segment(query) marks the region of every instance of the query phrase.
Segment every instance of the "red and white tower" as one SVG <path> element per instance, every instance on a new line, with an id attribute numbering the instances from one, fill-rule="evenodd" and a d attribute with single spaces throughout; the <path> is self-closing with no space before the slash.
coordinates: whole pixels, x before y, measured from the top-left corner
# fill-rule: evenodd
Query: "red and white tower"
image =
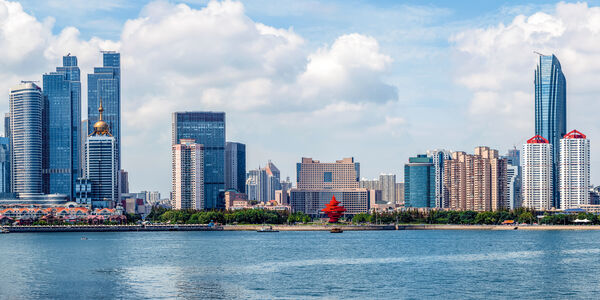
<path id="1" fill-rule="evenodd" d="M 522 206 L 528 208 L 539 210 L 547 210 L 552 208 L 553 198 L 553 175 L 552 152 L 552 146 L 547 139 L 538 134 L 530 139 L 523 145 L 522 154 Z"/>
<path id="2" fill-rule="evenodd" d="M 559 181 L 560 209 L 568 209 L 577 208 L 581 205 L 585 205 L 590 204 L 589 190 L 590 182 L 590 141 L 586 136 L 577 130 L 573 130 L 564 136 L 560 141 L 559 164 L 558 168 L 559 176 Z"/>

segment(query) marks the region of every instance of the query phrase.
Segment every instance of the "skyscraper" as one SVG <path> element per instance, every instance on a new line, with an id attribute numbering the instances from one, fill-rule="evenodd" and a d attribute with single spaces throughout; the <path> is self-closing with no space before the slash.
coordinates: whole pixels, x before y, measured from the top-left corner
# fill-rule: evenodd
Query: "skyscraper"
<path id="1" fill-rule="evenodd" d="M 573 130 L 567 134 L 560 141 L 559 176 L 560 209 L 568 209 L 577 208 L 581 205 L 586 205 L 590 204 L 590 197 L 589 193 L 590 183 L 590 141 L 586 136 L 577 130 Z"/>
<path id="2" fill-rule="evenodd" d="M 246 150 L 245 144 L 234 142 L 227 142 L 225 152 L 225 177 L 226 189 L 228 190 L 232 189 L 242 193 L 244 193 L 245 189 L 246 165 Z"/>
<path id="3" fill-rule="evenodd" d="M 435 207 L 435 167 L 431 158 L 423 154 L 415 157 L 410 157 L 408 162 L 404 167 L 404 191 L 405 195 L 404 199 L 405 207 Z"/>
<path id="4" fill-rule="evenodd" d="M 522 169 L 520 163 L 520 150 L 515 148 L 509 149 L 507 154 L 505 157 L 507 161 L 507 177 L 509 197 L 508 199 L 509 203 L 509 208 L 513 209 L 517 208 L 521 206 L 521 195 Z"/>
<path id="5" fill-rule="evenodd" d="M 94 74 L 88 74 L 88 128 L 89 130 L 88 135 L 93 132 L 93 125 L 100 120 L 98 110 L 100 100 L 102 101 L 104 110 L 103 115 L 104 120 L 108 125 L 116 144 L 117 154 L 116 152 L 117 170 L 121 170 L 121 97 L 120 74 L 120 54 L 114 51 L 102 51 L 103 61 L 103 67 L 94 67 Z"/>
<path id="6" fill-rule="evenodd" d="M 248 194 L 248 200 L 255 200 L 261 202 L 267 202 L 269 195 L 269 187 L 268 183 L 269 181 L 269 177 L 264 167 L 253 170 L 249 170 L 247 177 L 246 186 L 246 190 Z"/>
<path id="7" fill-rule="evenodd" d="M 559 154 L 559 141 L 566 133 L 566 80 L 561 68 L 561 64 L 555 55 L 539 55 L 539 63 L 535 71 L 535 134 L 546 138 L 553 147 L 553 158 L 554 174 L 553 182 L 554 206 L 558 207 L 559 196 L 558 189 L 558 176 L 557 169 Z"/>
<path id="8" fill-rule="evenodd" d="M 444 178 L 444 162 L 447 160 L 452 159 L 451 154 L 449 151 L 442 149 L 437 149 L 433 150 L 427 151 L 427 156 L 432 158 L 435 170 L 435 207 L 442 208 L 448 208 L 448 203 L 444 199 L 445 190 L 445 186 L 443 182 Z"/>
<path id="9" fill-rule="evenodd" d="M 31 195 L 38 195 L 42 193 L 42 119 L 43 101 L 41 89 L 33 83 L 24 81 L 10 89 L 10 129 L 11 169 L 11 191 L 18 194 L 21 197 Z"/>
<path id="10" fill-rule="evenodd" d="M 396 203 L 396 175 L 394 174 L 380 174 L 379 179 L 380 184 L 382 193 L 382 202 L 387 203 Z"/>
<path id="11" fill-rule="evenodd" d="M 100 101 L 98 111 L 98 121 L 93 125 L 94 130 L 87 140 L 86 145 L 86 164 L 87 178 L 91 184 L 91 192 L 89 193 L 93 208 L 114 208 L 119 200 L 118 180 L 117 153 L 117 148 L 115 140 L 111 133 L 108 123 L 103 120 L 103 108 L 102 101 Z"/>
<path id="12" fill-rule="evenodd" d="M 224 208 L 224 202 L 219 196 L 220 192 L 225 190 L 225 135 L 226 131 L 225 116 L 225 112 L 174 112 L 172 115 L 172 145 L 176 145 L 182 139 L 193 139 L 195 142 L 204 146 L 204 200 L 205 209 Z"/>
<path id="13" fill-rule="evenodd" d="M 552 152 L 553 145 L 544 137 L 537 135 L 530 139 L 523 145 L 522 154 L 522 206 L 528 208 L 539 210 L 547 210 L 553 208 L 553 173 L 554 169 L 552 163 Z"/>
<path id="14" fill-rule="evenodd" d="M 10 155 L 9 146 L 10 142 L 9 138 L 5 137 L 0 137 L 0 193 L 10 193 Z"/>
<path id="15" fill-rule="evenodd" d="M 80 130 L 80 158 L 79 177 L 85 177 L 87 173 L 86 170 L 86 163 L 85 150 L 88 134 L 89 136 L 88 124 L 88 120 L 86 119 L 81 121 Z"/>
<path id="16" fill-rule="evenodd" d="M 180 139 L 180 143 L 172 146 L 172 160 L 172 207 L 175 209 L 192 209 L 201 210 L 205 208 L 204 186 L 205 182 L 204 177 L 204 146 L 196 143 L 193 139 Z"/>
<path id="17" fill-rule="evenodd" d="M 43 187 L 44 193 L 67 195 L 69 199 L 75 200 L 75 185 L 78 177 L 80 165 L 80 137 L 81 107 L 81 94 L 80 71 L 77 65 L 77 57 L 68 55 L 63 57 L 63 67 L 57 67 L 56 71 L 43 75 L 44 114 L 43 135 Z"/>
<path id="18" fill-rule="evenodd" d="M 267 191 L 268 189 L 267 201 L 275 200 L 275 191 L 277 190 L 281 190 L 281 186 L 280 177 L 281 177 L 279 169 L 269 160 L 265 168 L 265 171 L 267 175 Z"/>

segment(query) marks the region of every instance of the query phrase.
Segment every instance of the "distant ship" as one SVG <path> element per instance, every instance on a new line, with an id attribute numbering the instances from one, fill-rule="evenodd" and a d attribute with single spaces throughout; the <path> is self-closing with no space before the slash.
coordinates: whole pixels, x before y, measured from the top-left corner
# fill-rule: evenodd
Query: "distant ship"
<path id="1" fill-rule="evenodd" d="M 280 232 L 277 230 L 275 230 L 271 227 L 273 226 L 262 226 L 261 229 L 257 230 L 257 232 Z"/>

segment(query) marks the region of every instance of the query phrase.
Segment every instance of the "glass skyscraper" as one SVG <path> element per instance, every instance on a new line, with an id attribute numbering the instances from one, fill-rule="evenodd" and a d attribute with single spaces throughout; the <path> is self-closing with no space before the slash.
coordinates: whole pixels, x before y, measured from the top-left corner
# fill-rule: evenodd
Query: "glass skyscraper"
<path id="1" fill-rule="evenodd" d="M 0 137 L 0 193 L 10 193 L 10 160 L 9 141 L 9 137 Z"/>
<path id="2" fill-rule="evenodd" d="M 433 163 L 433 159 L 424 154 L 409 158 L 409 163 L 405 164 L 404 172 L 405 182 L 405 207 L 436 207 L 435 190 L 435 167 Z"/>
<path id="3" fill-rule="evenodd" d="M 246 149 L 245 144 L 234 142 L 226 142 L 225 159 L 225 163 L 226 189 L 228 190 L 232 189 L 237 191 L 241 193 L 245 193 L 246 169 Z"/>
<path id="4" fill-rule="evenodd" d="M 117 151 L 117 169 L 121 170 L 121 122 L 121 100 L 120 73 L 120 53 L 113 51 L 103 51 L 103 67 L 94 67 L 94 74 L 88 74 L 88 134 L 92 133 L 94 124 L 99 120 L 99 115 L 98 110 L 100 97 L 104 108 L 103 117 L 105 122 L 109 125 L 112 134 L 115 140 Z"/>
<path id="5" fill-rule="evenodd" d="M 557 182 L 557 163 L 559 155 L 559 141 L 566 133 L 566 80 L 561 68 L 560 62 L 555 55 L 539 55 L 539 63 L 535 72 L 535 135 L 539 135 L 547 139 L 553 146 L 553 157 L 554 173 L 555 201 L 558 201 Z M 554 207 L 558 207 L 558 203 L 554 203 Z"/>
<path id="6" fill-rule="evenodd" d="M 53 194 L 57 193 L 67 195 L 72 201 L 75 197 L 75 186 L 79 171 L 80 147 L 81 95 L 80 70 L 77 64 L 77 57 L 68 55 L 63 57 L 63 67 L 57 67 L 56 71 L 43 75 L 44 112 L 43 119 L 43 192 Z"/>
<path id="7" fill-rule="evenodd" d="M 10 114 L 11 184 L 11 192 L 17 193 L 19 197 L 34 195 L 38 195 L 42 193 L 42 116 L 43 102 L 41 89 L 34 83 L 25 81 L 13 87 L 10 91 L 9 103 L 10 105 Z"/>
<path id="8" fill-rule="evenodd" d="M 224 112 L 176 112 L 172 114 L 172 145 L 179 144 L 181 139 L 194 139 L 196 143 L 204 146 L 204 175 L 205 199 L 204 203 L 205 209 L 224 208 L 224 202 L 219 195 L 220 192 L 225 190 L 225 137 L 226 129 Z"/>

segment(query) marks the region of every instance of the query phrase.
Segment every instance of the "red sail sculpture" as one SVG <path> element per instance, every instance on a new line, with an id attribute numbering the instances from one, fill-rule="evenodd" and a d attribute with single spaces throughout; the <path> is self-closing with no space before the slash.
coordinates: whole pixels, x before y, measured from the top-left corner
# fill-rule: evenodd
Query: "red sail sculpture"
<path id="1" fill-rule="evenodd" d="M 328 204 L 327 203 L 325 208 L 320 211 L 322 211 L 327 214 L 327 215 L 330 219 L 329 218 L 329 223 L 334 223 L 338 222 L 339 218 L 343 216 L 343 213 L 347 210 L 342 206 L 338 205 L 342 202 L 338 202 L 333 195 L 331 200 Z"/>

